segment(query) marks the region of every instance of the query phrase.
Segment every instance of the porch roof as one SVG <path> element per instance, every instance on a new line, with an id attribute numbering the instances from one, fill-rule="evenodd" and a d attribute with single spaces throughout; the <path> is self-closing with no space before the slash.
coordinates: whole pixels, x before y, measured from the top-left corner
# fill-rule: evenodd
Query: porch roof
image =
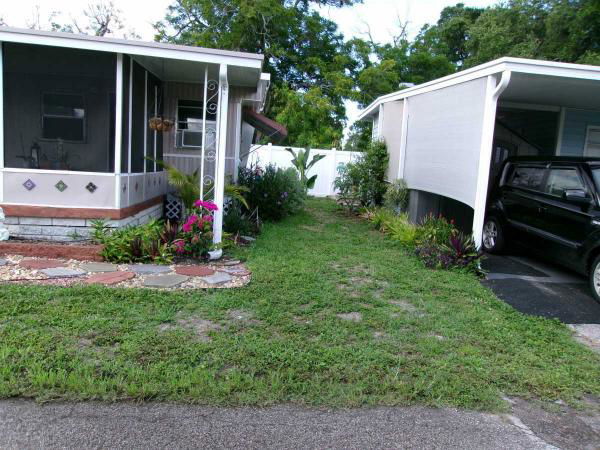
<path id="1" fill-rule="evenodd" d="M 228 78 L 230 84 L 244 86 L 256 86 L 260 79 L 263 60 L 263 55 L 250 53 L 153 42 L 102 37 L 60 32 L 53 32 L 7 27 L 0 27 L 0 42 L 8 42 L 41 45 L 128 54 L 148 62 L 153 59 L 158 58 L 172 62 L 178 62 L 177 73 L 192 71 L 197 73 L 199 79 L 202 71 L 197 70 L 198 65 L 193 63 L 216 64 L 226 64 L 228 68 Z M 175 74 L 164 73 L 166 79 L 175 79 Z M 161 67 L 168 67 L 164 63 Z"/>

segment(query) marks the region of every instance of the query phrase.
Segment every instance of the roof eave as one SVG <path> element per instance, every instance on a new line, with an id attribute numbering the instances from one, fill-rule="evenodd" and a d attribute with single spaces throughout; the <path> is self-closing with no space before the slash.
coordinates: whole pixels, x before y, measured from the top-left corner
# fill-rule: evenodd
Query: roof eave
<path id="1" fill-rule="evenodd" d="M 30 30 L 6 27 L 0 27 L 0 41 L 71 48 L 156 57 L 217 64 L 225 64 L 234 66 L 261 69 L 264 56 L 257 54 L 179 45 L 91 36 L 67 33 Z"/>

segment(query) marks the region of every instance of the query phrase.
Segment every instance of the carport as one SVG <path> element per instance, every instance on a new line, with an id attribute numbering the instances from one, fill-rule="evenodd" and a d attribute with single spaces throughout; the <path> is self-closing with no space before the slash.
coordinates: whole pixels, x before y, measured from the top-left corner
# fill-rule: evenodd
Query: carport
<path id="1" fill-rule="evenodd" d="M 490 175 L 508 155 L 539 155 L 600 156 L 600 67 L 514 58 L 502 58 L 497 60 L 420 85 L 380 97 L 362 112 L 359 118 L 373 121 L 373 136 L 386 142 L 390 156 L 389 180 L 403 177 L 411 191 L 410 216 L 415 222 L 428 213 L 441 213 L 455 219 L 463 228 L 472 230 L 476 243 L 480 246 Z"/>

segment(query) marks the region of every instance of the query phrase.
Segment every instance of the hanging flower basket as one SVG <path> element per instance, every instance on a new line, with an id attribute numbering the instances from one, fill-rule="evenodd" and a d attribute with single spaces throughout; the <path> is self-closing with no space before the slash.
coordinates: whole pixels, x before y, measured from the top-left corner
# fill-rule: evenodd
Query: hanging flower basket
<path id="1" fill-rule="evenodd" d="M 168 119 L 164 119 L 161 117 L 153 117 L 149 119 L 149 128 L 156 131 L 168 131 L 172 129 L 174 125 L 173 121 Z"/>

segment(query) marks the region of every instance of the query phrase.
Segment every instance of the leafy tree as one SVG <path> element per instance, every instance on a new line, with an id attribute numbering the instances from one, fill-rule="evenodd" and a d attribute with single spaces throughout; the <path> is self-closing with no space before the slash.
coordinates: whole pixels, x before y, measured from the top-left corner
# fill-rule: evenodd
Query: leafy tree
<path id="1" fill-rule="evenodd" d="M 344 151 L 358 151 L 356 152 L 364 151 L 370 145 L 372 138 L 372 123 L 365 121 L 355 121 L 350 127 L 349 134 L 344 146 Z"/>
<path id="2" fill-rule="evenodd" d="M 316 140 L 317 145 L 331 146 L 341 135 L 345 118 L 344 98 L 352 91 L 353 81 L 349 74 L 356 65 L 350 56 L 348 49 L 335 23 L 322 17 L 312 9 L 313 4 L 340 7 L 353 4 L 354 0 L 177 0 L 169 9 L 165 19 L 156 25 L 158 40 L 177 43 L 260 53 L 265 56 L 264 70 L 271 72 L 273 85 L 266 109 L 267 114 L 277 113 L 281 122 L 288 127 L 288 143 L 300 146 L 313 145 L 315 139 L 306 135 L 308 127 L 298 126 L 289 119 L 295 118 L 286 102 L 310 108 L 306 99 L 315 99 L 320 95 L 324 99 L 313 109 L 328 127 L 338 128 L 335 132 L 329 129 Z"/>

